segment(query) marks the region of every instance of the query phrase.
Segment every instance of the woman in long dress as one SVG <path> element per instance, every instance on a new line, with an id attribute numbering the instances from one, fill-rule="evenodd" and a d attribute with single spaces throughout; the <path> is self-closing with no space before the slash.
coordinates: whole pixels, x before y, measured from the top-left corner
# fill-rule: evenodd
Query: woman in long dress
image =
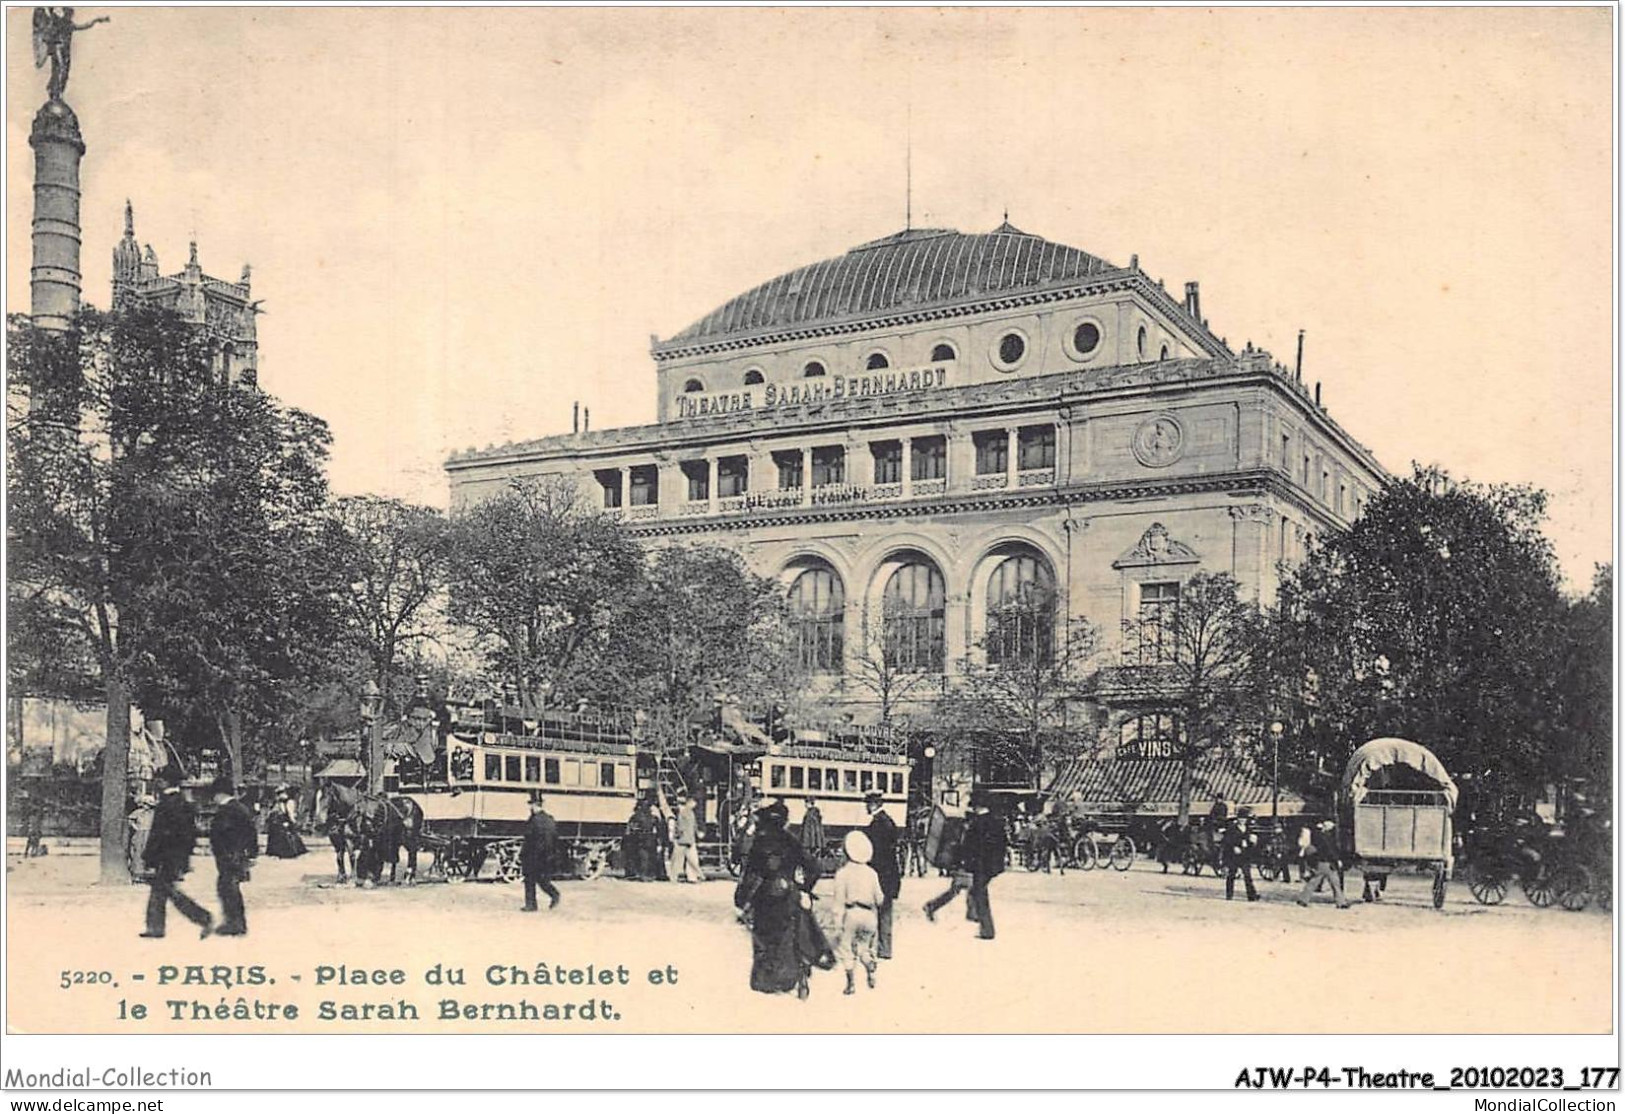
<path id="1" fill-rule="evenodd" d="M 807 899 L 796 882 L 795 871 L 803 866 L 801 846 L 786 833 L 787 809 L 780 802 L 759 811 L 757 830 L 733 901 L 750 923 L 753 947 L 750 987 L 761 993 L 784 993 L 794 989 L 802 999 L 807 996 L 810 964 L 804 957 L 798 937 L 806 912 L 801 903 Z"/>
<path id="2" fill-rule="evenodd" d="M 267 816 L 266 825 L 266 852 L 268 856 L 280 858 L 293 858 L 304 854 L 307 849 L 299 835 L 294 822 L 294 811 L 297 805 L 290 790 L 282 790 L 278 795 Z"/>

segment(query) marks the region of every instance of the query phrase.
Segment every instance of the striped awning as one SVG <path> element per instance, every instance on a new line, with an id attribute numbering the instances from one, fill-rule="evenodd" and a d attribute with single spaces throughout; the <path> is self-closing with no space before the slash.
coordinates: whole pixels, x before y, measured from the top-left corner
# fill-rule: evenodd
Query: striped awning
<path id="1" fill-rule="evenodd" d="M 1086 812 L 1125 812 L 1146 815 L 1176 815 L 1178 808 L 1181 763 L 1168 759 L 1087 758 L 1074 761 L 1062 767 L 1046 792 L 1059 802 L 1073 802 L 1076 807 Z M 1220 799 L 1232 805 L 1268 806 L 1271 800 L 1271 784 L 1268 770 L 1242 758 L 1202 758 L 1193 767 L 1191 812 L 1207 812 Z M 1289 816 L 1305 811 L 1306 803 L 1300 794 L 1282 787 L 1279 792 L 1279 811 Z"/>

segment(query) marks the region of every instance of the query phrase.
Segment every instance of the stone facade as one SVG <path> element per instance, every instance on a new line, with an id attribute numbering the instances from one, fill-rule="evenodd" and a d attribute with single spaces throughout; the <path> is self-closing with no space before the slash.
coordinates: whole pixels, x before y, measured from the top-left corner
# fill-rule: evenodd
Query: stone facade
<path id="1" fill-rule="evenodd" d="M 1046 577 L 1066 613 L 1093 623 L 1106 643 L 1101 665 L 1119 660 L 1121 627 L 1156 595 L 1201 570 L 1232 573 L 1254 599 L 1272 600 L 1280 563 L 1298 560 L 1313 535 L 1346 527 L 1386 480 L 1379 463 L 1335 423 L 1293 374 L 1259 351 L 1232 352 L 1201 320 L 1195 283 L 1178 304 L 1133 264 L 1123 269 L 1005 226 L 990 234 L 904 233 L 759 287 L 654 348 L 661 421 L 650 425 L 563 435 L 460 454 L 446 463 L 454 509 L 486 498 L 514 478 L 564 474 L 579 482 L 583 496 L 654 543 L 718 543 L 737 549 L 755 570 L 792 586 L 810 570 L 823 573 L 822 615 L 841 630 L 820 687 L 862 717 L 873 711 L 851 674 L 906 566 L 936 570 L 909 582 L 918 611 L 940 622 L 939 660 L 946 679 L 980 654 L 994 597 L 1015 571 Z"/>

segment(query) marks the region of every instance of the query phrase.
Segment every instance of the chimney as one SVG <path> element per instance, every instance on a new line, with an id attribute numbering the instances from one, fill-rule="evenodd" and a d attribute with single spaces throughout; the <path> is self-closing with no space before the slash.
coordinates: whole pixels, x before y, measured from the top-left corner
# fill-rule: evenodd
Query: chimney
<path id="1" fill-rule="evenodd" d="M 584 433 L 590 430 L 590 408 L 583 408 L 582 425 L 582 432 Z"/>
<path id="2" fill-rule="evenodd" d="M 1315 403 L 1317 407 L 1321 406 L 1321 385 L 1320 381 L 1315 381 L 1315 391 L 1314 393 Z"/>
<path id="3" fill-rule="evenodd" d="M 1295 378 L 1301 381 L 1303 365 L 1303 354 L 1304 348 L 1305 330 L 1301 328 L 1298 332 L 1297 351 Z"/>
<path id="4" fill-rule="evenodd" d="M 1195 281 L 1190 281 L 1185 284 L 1185 307 L 1188 314 L 1195 321 L 1202 322 L 1200 311 L 1199 290 L 1199 284 Z"/>
<path id="5" fill-rule="evenodd" d="M 578 401 L 572 403 L 572 434 L 579 434 L 581 430 L 580 423 L 580 405 Z"/>

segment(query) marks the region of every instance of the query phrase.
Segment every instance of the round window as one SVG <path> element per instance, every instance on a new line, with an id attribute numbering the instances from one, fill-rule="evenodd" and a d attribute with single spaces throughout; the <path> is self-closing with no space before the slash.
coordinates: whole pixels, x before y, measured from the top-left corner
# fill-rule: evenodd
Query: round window
<path id="1" fill-rule="evenodd" d="M 811 361 L 805 365 L 803 372 L 804 378 L 820 377 L 826 375 L 826 370 L 823 364 L 817 361 Z"/>
<path id="2" fill-rule="evenodd" d="M 1012 332 L 1006 334 L 1000 339 L 997 351 L 1000 362 L 1006 365 L 1013 365 L 1019 362 L 1025 354 L 1026 343 L 1020 334 Z"/>
<path id="3" fill-rule="evenodd" d="M 1083 322 L 1076 327 L 1073 339 L 1074 348 L 1079 355 L 1090 355 L 1098 346 L 1101 339 L 1101 333 L 1099 328 L 1094 322 Z"/>

